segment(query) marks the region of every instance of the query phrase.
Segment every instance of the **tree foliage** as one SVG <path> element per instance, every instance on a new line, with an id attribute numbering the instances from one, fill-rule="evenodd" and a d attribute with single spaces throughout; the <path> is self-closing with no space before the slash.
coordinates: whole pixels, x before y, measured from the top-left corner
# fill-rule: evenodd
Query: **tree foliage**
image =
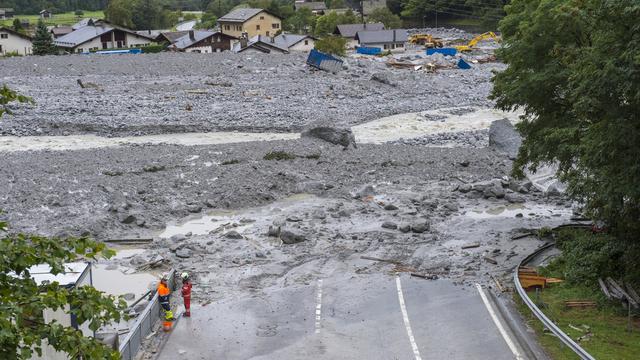
<path id="1" fill-rule="evenodd" d="M 315 48 L 319 51 L 326 53 L 342 56 L 344 56 L 346 51 L 346 39 L 336 36 L 328 36 L 315 42 Z"/>
<path id="2" fill-rule="evenodd" d="M 23 33 L 24 31 L 24 27 L 23 29 L 22 22 L 17 18 L 16 17 L 13 21 L 12 26 L 13 30 L 17 32 Z"/>
<path id="3" fill-rule="evenodd" d="M 18 94 L 16 91 L 12 90 L 5 85 L 0 88 L 0 118 L 4 113 L 13 114 L 7 106 L 7 105 L 13 102 L 26 103 L 32 103 L 33 101 L 32 99 L 23 95 Z"/>
<path id="4" fill-rule="evenodd" d="M 524 109 L 524 117 L 518 128 L 525 138 L 515 165 L 515 172 L 519 176 L 526 167 L 534 171 L 541 163 L 552 162 L 559 164 L 558 176 L 569 185 L 569 194 L 584 204 L 589 213 L 598 219 L 604 219 L 620 238 L 636 242 L 640 226 L 640 123 L 640 26 L 637 20 L 640 16 L 640 6 L 633 0 L 514 0 L 506 8 L 507 14 L 500 27 L 503 37 L 503 47 L 499 52 L 499 57 L 508 64 L 508 68 L 495 76 L 492 97 L 503 110 Z"/>
<path id="5" fill-rule="evenodd" d="M 105 19 L 110 22 L 117 25 L 127 28 L 133 28 L 134 26 L 132 19 L 132 11 L 131 2 L 127 0 L 110 0 L 108 5 L 105 11 Z"/>
<path id="6" fill-rule="evenodd" d="M 352 11 L 349 11 L 344 14 L 338 14 L 334 11 L 330 12 L 317 18 L 315 27 L 314 32 L 316 36 L 325 36 L 333 33 L 337 25 L 344 24 L 349 24 L 358 23 L 357 19 L 355 15 Z"/>
<path id="7" fill-rule="evenodd" d="M 50 33 L 42 19 L 39 19 L 36 30 L 35 34 L 32 41 L 33 46 L 32 50 L 34 55 L 54 55 L 58 53 L 57 47 L 53 44 L 53 39 Z"/>
<path id="8" fill-rule="evenodd" d="M 401 28 L 402 22 L 399 16 L 394 14 L 387 8 L 379 8 L 372 11 L 368 18 L 368 21 L 373 22 L 379 22 L 384 24 L 386 29 L 396 29 Z"/>
<path id="9" fill-rule="evenodd" d="M 107 249 L 103 243 L 98 243 L 87 238 L 71 239 L 55 239 L 23 234 L 14 235 L 6 233 L 7 223 L 0 222 L 0 290 L 0 351 L 5 359 L 28 360 L 34 353 L 41 354 L 42 347 L 48 344 L 58 351 L 68 354 L 70 358 L 95 359 L 119 359 L 119 353 L 110 349 L 93 338 L 86 337 L 78 330 L 63 325 L 55 321 L 45 322 L 42 316 L 44 309 L 60 310 L 75 316 L 78 324 L 88 324 L 89 328 L 94 331 L 102 326 L 121 319 L 127 303 L 104 294 L 89 286 L 82 286 L 69 289 L 56 282 L 38 284 L 30 276 L 29 270 L 33 265 L 44 264 L 50 265 L 52 274 L 58 274 L 64 271 L 64 263 L 96 258 L 98 255 L 106 257 L 113 255 L 113 251 Z"/>

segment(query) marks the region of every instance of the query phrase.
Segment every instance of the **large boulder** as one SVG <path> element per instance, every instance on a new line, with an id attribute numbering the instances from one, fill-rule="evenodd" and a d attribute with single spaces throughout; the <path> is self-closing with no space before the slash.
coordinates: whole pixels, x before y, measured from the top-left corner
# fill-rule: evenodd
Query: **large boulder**
<path id="1" fill-rule="evenodd" d="M 351 144 L 355 148 L 357 147 L 354 136 L 351 129 L 345 129 L 337 128 L 329 126 L 318 126 L 304 131 L 302 134 L 303 137 L 308 137 L 320 139 L 335 145 L 342 145 L 346 150 Z"/>
<path id="2" fill-rule="evenodd" d="M 280 234 L 280 238 L 284 244 L 293 244 L 302 242 L 306 240 L 305 236 L 294 232 L 289 230 L 281 230 Z"/>
<path id="3" fill-rule="evenodd" d="M 518 153 L 518 151 L 522 143 L 522 138 L 510 121 L 506 119 L 503 119 L 492 122 L 489 131 L 489 146 L 499 151 L 508 155 L 510 159 L 515 159 Z"/>

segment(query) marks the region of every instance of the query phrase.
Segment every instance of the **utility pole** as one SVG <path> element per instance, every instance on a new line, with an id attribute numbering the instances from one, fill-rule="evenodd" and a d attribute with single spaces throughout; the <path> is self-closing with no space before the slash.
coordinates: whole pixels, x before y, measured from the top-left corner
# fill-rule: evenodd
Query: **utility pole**
<path id="1" fill-rule="evenodd" d="M 438 0 L 434 0 L 435 8 L 435 27 L 438 28 L 438 13 L 437 4 Z"/>

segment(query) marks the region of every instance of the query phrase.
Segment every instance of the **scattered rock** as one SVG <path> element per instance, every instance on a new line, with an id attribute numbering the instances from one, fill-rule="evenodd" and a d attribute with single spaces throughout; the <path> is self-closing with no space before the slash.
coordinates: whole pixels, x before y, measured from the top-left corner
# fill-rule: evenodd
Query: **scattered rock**
<path id="1" fill-rule="evenodd" d="M 372 75 L 371 80 L 379 82 L 383 84 L 389 85 L 394 87 L 397 86 L 394 82 L 392 82 L 390 78 L 389 73 L 385 72 L 379 72 Z"/>
<path id="2" fill-rule="evenodd" d="M 515 159 L 518 153 L 518 151 L 522 143 L 522 138 L 513 125 L 508 119 L 503 119 L 492 122 L 489 131 L 489 146 L 499 151 L 508 155 L 510 159 Z"/>
<path id="3" fill-rule="evenodd" d="M 143 170 L 145 172 L 151 172 L 151 173 L 160 171 L 165 170 L 165 166 L 164 165 L 160 165 L 154 164 L 153 165 L 149 165 L 144 167 Z"/>
<path id="4" fill-rule="evenodd" d="M 172 235 L 169 239 L 171 239 L 169 240 L 175 243 L 184 241 L 185 239 L 186 241 L 186 236 L 183 234 L 174 234 L 176 235 Z"/>
<path id="5" fill-rule="evenodd" d="M 187 205 L 187 211 L 191 213 L 197 213 L 201 212 L 202 208 L 202 206 L 195 204 L 190 204 L 192 205 Z"/>
<path id="6" fill-rule="evenodd" d="M 272 237 L 276 237 L 280 236 L 280 232 L 281 230 L 280 226 L 269 226 L 268 233 L 267 231 L 267 236 Z"/>
<path id="7" fill-rule="evenodd" d="M 402 224 L 404 225 L 399 226 L 398 230 L 402 232 L 403 233 L 409 233 L 411 230 L 411 225 L 407 224 Z"/>
<path id="8" fill-rule="evenodd" d="M 370 185 L 366 185 L 364 186 L 358 190 L 352 193 L 352 197 L 355 198 L 360 199 L 365 198 L 371 196 L 375 196 L 376 192 L 374 186 Z"/>
<path id="9" fill-rule="evenodd" d="M 398 225 L 395 223 L 390 221 L 386 221 L 382 223 L 381 227 L 386 229 L 390 229 L 394 230 L 398 228 Z"/>
<path id="10" fill-rule="evenodd" d="M 391 211 L 398 210 L 398 207 L 393 204 L 388 204 L 384 206 L 384 210 Z"/>
<path id="11" fill-rule="evenodd" d="M 125 224 L 129 224 L 134 223 L 137 219 L 135 215 L 130 214 L 126 215 L 128 214 L 119 213 L 118 215 L 118 219 L 121 223 Z"/>
<path id="12" fill-rule="evenodd" d="M 244 238 L 241 234 L 234 230 L 232 230 L 225 233 L 224 236 L 229 239 L 242 239 Z"/>
<path id="13" fill-rule="evenodd" d="M 513 193 L 508 193 L 504 195 L 505 200 L 506 200 L 511 203 L 524 203 L 525 201 L 524 197 L 520 195 Z"/>
<path id="14" fill-rule="evenodd" d="M 135 300 L 135 294 L 131 293 L 127 293 L 123 295 L 123 298 L 128 301 L 132 301 Z"/>
<path id="15" fill-rule="evenodd" d="M 415 233 L 423 233 L 430 230 L 430 223 L 427 221 L 423 221 L 425 222 L 420 222 L 412 224 L 411 227 L 411 231 Z"/>
<path id="16" fill-rule="evenodd" d="M 354 148 L 358 148 L 357 147 L 354 136 L 351 129 L 344 129 L 327 126 L 321 126 L 313 128 L 304 131 L 302 134 L 303 137 L 307 137 L 320 139 L 335 145 L 342 145 L 346 149 L 352 144 Z"/>
<path id="17" fill-rule="evenodd" d="M 283 242 L 285 244 L 293 244 L 302 242 L 306 240 L 306 238 L 302 235 L 289 230 L 281 230 L 280 234 L 280 238 Z"/>
<path id="18" fill-rule="evenodd" d="M 177 257 L 182 258 L 189 258 L 193 255 L 191 255 L 191 250 L 187 248 L 180 248 L 182 249 L 178 249 L 175 253 Z"/>

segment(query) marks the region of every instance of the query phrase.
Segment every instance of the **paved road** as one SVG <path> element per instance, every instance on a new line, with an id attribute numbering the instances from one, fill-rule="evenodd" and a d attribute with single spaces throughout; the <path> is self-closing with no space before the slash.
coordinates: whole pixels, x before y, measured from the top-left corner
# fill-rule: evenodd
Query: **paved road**
<path id="1" fill-rule="evenodd" d="M 269 293 L 268 297 L 257 297 L 219 303 L 193 309 L 193 317 L 180 319 L 159 356 L 159 360 L 182 359 L 405 359 L 409 360 L 430 359 L 486 359 L 499 360 L 516 358 L 489 312 L 477 288 L 456 286 L 446 280 L 431 281 L 403 276 L 398 278 L 390 275 L 346 275 L 341 278 L 327 278 L 305 285 L 295 286 Z"/>

